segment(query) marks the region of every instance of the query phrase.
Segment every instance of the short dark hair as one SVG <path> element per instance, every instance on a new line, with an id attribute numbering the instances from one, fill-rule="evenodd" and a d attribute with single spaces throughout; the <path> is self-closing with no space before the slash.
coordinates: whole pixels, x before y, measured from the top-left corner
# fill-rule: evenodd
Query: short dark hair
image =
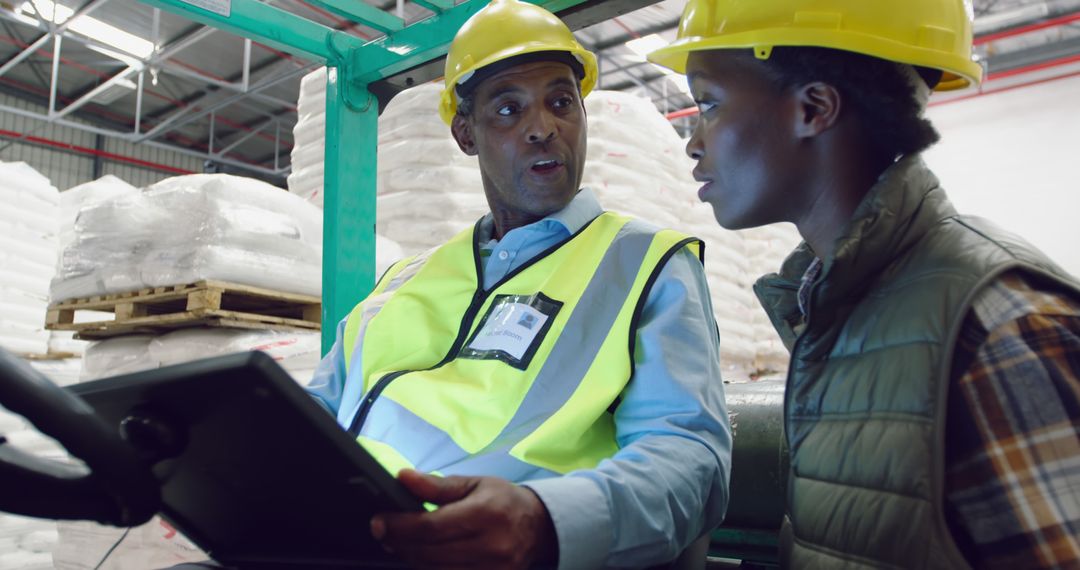
<path id="1" fill-rule="evenodd" d="M 763 62 L 777 88 L 784 89 L 819 81 L 829 84 L 840 92 L 849 108 L 859 117 L 867 143 L 875 156 L 890 163 L 899 157 L 922 152 L 938 141 L 941 137 L 929 120 L 923 117 L 924 105 L 918 98 L 909 73 L 898 63 L 857 53 L 826 48 L 777 46 L 773 49 L 769 58 Z M 916 68 L 916 73 L 932 88 L 941 78 L 941 71 Z"/>
<path id="2" fill-rule="evenodd" d="M 472 93 L 467 96 L 459 98 L 456 109 L 456 114 L 464 118 L 468 118 L 472 115 L 474 103 L 474 98 Z"/>

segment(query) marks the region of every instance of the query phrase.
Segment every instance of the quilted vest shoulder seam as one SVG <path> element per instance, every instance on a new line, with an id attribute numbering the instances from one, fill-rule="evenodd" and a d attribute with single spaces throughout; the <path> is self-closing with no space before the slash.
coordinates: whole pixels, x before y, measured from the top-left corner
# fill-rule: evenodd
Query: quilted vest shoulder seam
<path id="1" fill-rule="evenodd" d="M 788 414 L 789 419 L 806 421 L 809 420 L 820 422 L 846 422 L 858 419 L 868 420 L 872 419 L 877 420 L 904 421 L 914 423 L 934 423 L 928 417 L 909 412 L 862 412 L 846 414 L 842 413 L 824 412 L 819 415 L 808 415 Z"/>
<path id="2" fill-rule="evenodd" d="M 927 504 L 933 510 L 932 500 L 929 498 L 916 496 L 887 489 L 878 489 L 866 486 L 849 483 L 843 483 L 796 473 L 795 478 L 838 487 L 849 488 L 869 493 L 882 493 Z"/>

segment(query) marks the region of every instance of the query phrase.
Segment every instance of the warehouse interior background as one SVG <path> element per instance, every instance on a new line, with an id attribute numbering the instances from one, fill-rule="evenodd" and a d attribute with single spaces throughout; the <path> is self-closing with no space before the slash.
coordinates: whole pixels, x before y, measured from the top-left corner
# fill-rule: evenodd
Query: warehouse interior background
<path id="1" fill-rule="evenodd" d="M 291 55 L 131 0 L 31 0 L 0 3 L 0 161 L 25 161 L 48 176 L 60 190 L 112 173 L 139 187 L 176 174 L 213 171 L 258 177 L 283 187 L 290 170 L 300 79 L 317 65 Z M 981 89 L 959 95 L 936 95 L 930 115 L 945 136 L 929 158 L 958 204 L 966 210 L 992 218 L 1026 236 L 1076 272 L 1080 272 L 1080 255 L 1062 234 L 1070 207 L 1038 207 L 1052 202 L 1076 206 L 1075 193 L 1066 192 L 1079 146 L 1077 139 L 1080 60 L 1080 0 L 976 0 L 976 51 L 989 75 Z M 684 138 L 693 126 L 692 104 L 682 79 L 644 61 L 644 53 L 673 38 L 683 2 L 667 0 L 577 31 L 580 40 L 600 56 L 600 89 L 629 92 L 650 99 Z M 305 0 L 274 0 L 271 4 L 364 39 L 378 37 L 382 32 L 346 20 Z M 373 3 L 411 23 L 431 14 L 411 1 Z M 1034 207 L 1016 208 L 1016 199 Z"/>
<path id="2" fill-rule="evenodd" d="M 294 241 L 269 239 L 258 256 L 261 286 L 319 299 L 325 75 L 318 63 L 133 0 L 0 0 L 0 202 L 8 206 L 4 185 L 60 191 L 52 206 L 65 212 L 54 235 L 57 273 L 42 277 L 41 315 L 61 290 L 70 298 L 122 291 L 120 274 L 134 266 L 114 256 L 139 248 L 155 252 L 139 262 L 156 268 L 132 282 L 131 288 L 156 287 L 164 275 L 197 278 L 199 266 L 228 267 L 238 274 L 253 267 L 239 257 L 233 215 L 260 201 L 260 213 L 307 237 Z M 1080 275 L 1078 164 L 1080 157 L 1080 0 L 974 0 L 976 54 L 987 75 L 981 87 L 933 95 L 928 113 L 943 138 L 925 157 L 960 211 L 986 217 L 1030 240 L 1074 275 Z M 630 213 L 699 234 L 710 244 L 707 268 L 725 349 L 733 360 L 731 376 L 776 377 L 787 363 L 748 287 L 754 276 L 775 269 L 797 238 L 790 227 L 733 234 L 717 229 L 706 206 L 698 205 L 682 143 L 695 126 L 696 110 L 682 78 L 645 61 L 644 54 L 673 40 L 685 0 L 665 0 L 576 29 L 577 38 L 600 58 L 599 91 L 590 98 L 590 162 L 585 181 L 602 187 L 601 198 L 628 208 Z M 379 266 L 444 240 L 485 210 L 474 162 L 460 156 L 433 108 L 441 78 L 389 97 L 395 89 L 378 93 L 384 109 L 379 130 Z M 40 369 L 82 380 L 190 359 L 192 355 L 258 348 L 270 351 L 300 381 L 309 377 L 319 356 L 318 332 L 292 331 L 114 336 L 102 333 L 98 345 L 73 344 L 71 332 L 59 340 L 65 354 L 88 355 L 55 363 L 44 359 Z M 160 519 L 129 536 L 95 526 L 50 526 L 0 514 L 0 568 L 93 568 L 109 545 L 123 539 L 124 546 L 105 568 L 146 567 L 201 557 Z M 165 215 L 179 203 L 212 221 L 180 232 L 199 253 L 177 252 L 177 241 L 154 242 L 153 215 L 141 221 L 118 206 L 74 226 L 79 206 L 90 205 L 88 197 L 128 199 L 122 205 Z M 265 0 L 268 4 L 364 40 L 376 40 L 385 32 L 346 20 L 320 0 Z M 366 0 L 371 7 L 414 23 L 432 16 L 428 2 Z M 0 269 L 0 308 L 18 305 L 2 296 L 22 282 L 13 263 Z M 16 244 L 18 224 L 0 212 L 0 245 Z M 220 179 L 183 178 L 200 172 L 232 175 L 229 189 L 220 188 Z M 133 195 L 146 187 L 171 197 L 156 204 Z M 637 179 L 656 185 L 657 195 L 639 202 Z M 123 240 L 137 228 L 146 232 L 137 248 Z M 91 269 L 94 254 L 117 265 Z M 431 219 L 417 212 L 420 203 L 438 211 Z M 103 236 L 122 244 L 114 249 L 93 240 Z M 7 423 L 0 414 L 0 433 L 25 424 Z M 213 205 L 190 192 L 192 188 L 214 197 Z M 0 313 L 0 347 L 8 330 Z M 58 340 L 35 329 L 29 336 Z"/>

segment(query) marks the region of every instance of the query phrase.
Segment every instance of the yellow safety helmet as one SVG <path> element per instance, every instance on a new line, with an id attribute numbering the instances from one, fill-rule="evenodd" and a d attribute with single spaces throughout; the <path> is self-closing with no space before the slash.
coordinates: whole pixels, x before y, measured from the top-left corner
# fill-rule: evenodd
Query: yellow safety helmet
<path id="1" fill-rule="evenodd" d="M 944 75 L 935 89 L 941 91 L 963 88 L 981 81 L 984 70 L 972 58 L 972 0 L 689 0 L 681 18 L 676 41 L 648 55 L 648 61 L 684 74 L 689 52 L 716 49 L 751 48 L 759 59 L 767 59 L 775 46 L 811 46 L 850 51 L 902 63 L 944 71 Z"/>
<path id="2" fill-rule="evenodd" d="M 598 73 L 596 57 L 577 42 L 569 28 L 555 15 L 541 7 L 517 0 L 493 0 L 490 4 L 472 16 L 457 33 L 449 49 L 445 69 L 445 88 L 441 96 L 439 111 L 441 118 L 449 125 L 457 111 L 458 100 L 455 90 L 459 84 L 469 79 L 477 70 L 503 60 L 532 53 L 556 51 L 569 53 L 584 68 L 580 86 L 582 97 L 586 96 L 596 84 Z"/>

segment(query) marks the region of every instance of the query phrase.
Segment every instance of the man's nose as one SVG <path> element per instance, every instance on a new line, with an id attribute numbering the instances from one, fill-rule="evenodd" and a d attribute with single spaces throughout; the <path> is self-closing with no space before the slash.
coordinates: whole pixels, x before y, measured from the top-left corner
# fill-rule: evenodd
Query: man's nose
<path id="1" fill-rule="evenodd" d="M 527 132 L 527 139 L 529 143 L 545 143 L 555 138 L 557 130 L 555 124 L 555 120 L 547 110 L 539 110 L 532 113 L 531 114 Z"/>

